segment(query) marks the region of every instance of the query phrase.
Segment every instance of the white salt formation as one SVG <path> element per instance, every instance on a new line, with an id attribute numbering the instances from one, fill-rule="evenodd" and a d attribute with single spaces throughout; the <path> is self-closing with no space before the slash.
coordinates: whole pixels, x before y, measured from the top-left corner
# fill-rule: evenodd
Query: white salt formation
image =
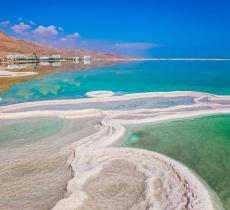
<path id="1" fill-rule="evenodd" d="M 126 126 L 135 124 L 150 123 L 173 119 L 194 117 L 213 114 L 230 114 L 230 97 L 217 96 L 204 93 L 192 92 L 168 92 L 166 93 L 154 93 L 132 94 L 119 96 L 73 100 L 44 101 L 12 105 L 0 108 L 0 119 L 7 121 L 18 119 L 45 117 L 58 117 L 66 121 L 73 120 L 77 123 L 79 121 L 84 129 L 88 127 L 91 120 L 97 118 L 93 129 L 79 136 L 78 133 L 81 133 L 79 129 L 71 135 L 71 141 L 65 140 L 62 146 L 67 148 L 73 152 L 69 159 L 69 163 L 73 174 L 67 185 L 66 196 L 59 200 L 52 210 L 89 210 L 93 209 L 98 210 L 123 210 L 127 209 L 138 210 L 146 209 L 151 210 L 169 210 L 173 209 L 206 210 L 223 209 L 216 195 L 192 172 L 187 167 L 176 161 L 160 154 L 139 149 L 125 148 L 118 148 L 126 131 Z M 56 137 L 56 141 L 63 142 L 58 139 L 65 134 Z M 49 181 L 55 183 L 55 179 Z"/>

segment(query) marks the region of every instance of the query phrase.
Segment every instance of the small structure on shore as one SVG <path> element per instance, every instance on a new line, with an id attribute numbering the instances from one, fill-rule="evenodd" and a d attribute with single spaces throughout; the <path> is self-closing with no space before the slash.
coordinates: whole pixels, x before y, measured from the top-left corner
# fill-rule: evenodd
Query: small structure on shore
<path id="1" fill-rule="evenodd" d="M 51 59 L 54 60 L 61 60 L 61 55 L 51 55 Z"/>
<path id="2" fill-rule="evenodd" d="M 49 56 L 43 56 L 39 57 L 39 60 L 45 60 L 56 61 L 60 61 L 62 59 L 61 56 L 62 55 L 53 55 Z"/>
<path id="3" fill-rule="evenodd" d="M 48 56 L 42 56 L 37 59 L 39 60 L 50 60 L 50 57 Z"/>
<path id="4" fill-rule="evenodd" d="M 88 55 L 84 55 L 82 59 L 85 60 L 91 60 L 92 57 Z"/>
<path id="5" fill-rule="evenodd" d="M 37 57 L 35 53 L 33 54 L 28 54 L 30 55 L 22 54 L 15 54 L 7 55 L 7 60 L 11 61 L 24 60 L 37 60 Z"/>
<path id="6" fill-rule="evenodd" d="M 80 57 L 73 57 L 73 61 L 77 63 L 79 63 Z"/>

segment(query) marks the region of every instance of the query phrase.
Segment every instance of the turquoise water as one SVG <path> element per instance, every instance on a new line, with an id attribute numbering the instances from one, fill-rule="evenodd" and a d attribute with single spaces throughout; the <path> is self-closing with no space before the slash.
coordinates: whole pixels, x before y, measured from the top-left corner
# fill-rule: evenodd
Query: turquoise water
<path id="1" fill-rule="evenodd" d="M 149 126 L 134 127 L 130 128 L 127 136 L 124 142 L 124 146 L 141 148 L 158 152 L 180 161 L 192 169 L 204 179 L 213 190 L 217 193 L 224 205 L 226 210 L 230 210 L 230 115 L 218 115 L 216 116 L 209 116 L 192 119 L 169 121 L 171 122 L 165 122 Z"/>
<path id="2" fill-rule="evenodd" d="M 146 61 L 144 62 L 130 62 L 112 66 L 102 67 L 81 71 L 74 69 L 72 71 L 55 73 L 36 79 L 21 83 L 17 83 L 6 92 L 0 95 L 3 100 L 0 100 L 0 105 L 21 102 L 54 99 L 80 98 L 85 97 L 85 93 L 89 91 L 100 90 L 112 90 L 117 94 L 154 91 L 174 91 L 185 90 L 200 91 L 218 94 L 230 95 L 230 61 Z"/>
<path id="3" fill-rule="evenodd" d="M 1 120 L 0 123 L 0 148 L 2 149 L 4 146 L 10 144 L 8 143 L 14 144 L 18 143 L 24 145 L 25 143 L 27 144 L 31 142 L 35 142 L 56 134 L 63 126 L 63 120 L 59 118 L 35 118 L 35 119 L 13 120 Z"/>

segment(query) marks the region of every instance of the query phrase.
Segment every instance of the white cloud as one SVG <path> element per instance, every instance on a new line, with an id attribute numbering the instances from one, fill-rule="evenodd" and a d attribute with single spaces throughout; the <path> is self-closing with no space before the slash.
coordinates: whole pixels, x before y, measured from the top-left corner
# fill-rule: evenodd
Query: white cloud
<path id="1" fill-rule="evenodd" d="M 51 45 L 49 46 L 62 47 L 68 47 L 73 49 L 77 47 L 78 40 L 76 39 L 80 37 L 80 33 L 66 34 L 64 32 L 64 28 L 60 26 L 58 28 L 54 25 L 47 25 L 49 26 L 41 25 L 36 25 L 36 24 L 32 19 L 27 23 L 23 23 L 25 22 L 21 21 L 18 23 L 14 24 L 10 24 L 10 21 L 8 20 L 0 22 L 0 27 L 6 27 L 6 29 L 11 29 L 14 33 L 13 35 L 17 38 L 41 43 Z M 22 20 L 22 18 L 19 19 Z"/>
<path id="2" fill-rule="evenodd" d="M 34 30 L 31 32 L 35 35 L 45 37 L 50 36 L 54 36 L 59 34 L 56 27 L 53 25 L 48 26 L 46 27 L 41 25 L 39 26 Z"/>
<path id="3" fill-rule="evenodd" d="M 11 27 L 12 30 L 17 33 L 22 34 L 26 32 L 31 29 L 31 26 L 27 24 L 23 23 L 25 22 L 21 22 L 18 24 L 16 24 Z"/>
<path id="4" fill-rule="evenodd" d="M 0 26 L 5 27 L 9 26 L 10 22 L 11 21 L 8 20 L 0 22 Z"/>
<path id="5" fill-rule="evenodd" d="M 29 21 L 30 25 L 36 25 L 36 23 L 32 20 Z"/>
<path id="6" fill-rule="evenodd" d="M 66 45 L 68 43 L 69 44 L 73 43 L 72 44 L 76 42 L 76 39 L 80 37 L 80 34 L 78 33 L 72 33 L 74 34 L 69 34 L 64 36 L 60 38 L 60 41 L 64 43 L 64 41 Z"/>
<path id="7" fill-rule="evenodd" d="M 72 33 L 74 34 L 70 34 L 66 35 L 66 38 L 69 39 L 75 39 L 80 37 L 80 34 L 78 33 Z"/>

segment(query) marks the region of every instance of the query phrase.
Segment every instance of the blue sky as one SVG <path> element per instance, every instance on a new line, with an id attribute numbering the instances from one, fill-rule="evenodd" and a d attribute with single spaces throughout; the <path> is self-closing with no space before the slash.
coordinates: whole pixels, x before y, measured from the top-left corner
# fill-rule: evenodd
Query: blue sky
<path id="1" fill-rule="evenodd" d="M 0 27 L 12 36 L 19 38 L 32 40 L 62 47 L 83 48 L 115 52 L 133 56 L 160 57 L 230 57 L 230 2 L 226 0 L 164 0 L 134 0 L 130 1 L 120 0 L 94 0 L 89 1 L 69 0 L 61 1 L 55 0 L 38 0 L 34 1 L 22 0 L 18 1 L 13 0 L 1 2 L 0 15 Z"/>

